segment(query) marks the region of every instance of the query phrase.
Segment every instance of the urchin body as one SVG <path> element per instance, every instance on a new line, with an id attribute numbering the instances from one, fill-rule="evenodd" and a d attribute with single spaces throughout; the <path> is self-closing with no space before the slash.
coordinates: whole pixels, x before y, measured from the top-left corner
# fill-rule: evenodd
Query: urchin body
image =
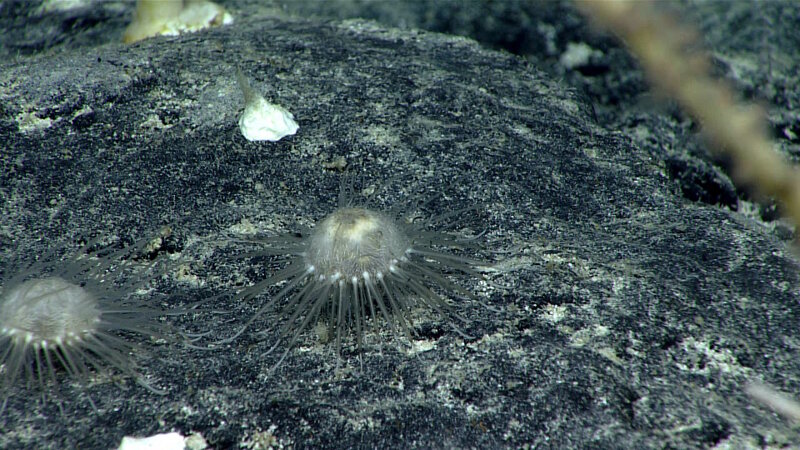
<path id="1" fill-rule="evenodd" d="M 80 286 L 70 283 L 58 276 L 29 280 L 14 288 L 0 301 L 0 334 L 9 338 L 11 347 L 32 346 L 35 351 L 51 348 L 68 354 L 70 348 L 89 338 L 94 334 L 101 315 L 97 302 L 93 295 Z"/>
<path id="2" fill-rule="evenodd" d="M 407 254 L 412 251 L 410 238 L 387 216 L 369 209 L 348 207 L 339 209 L 322 220 L 308 239 L 306 250 L 301 256 L 304 262 L 310 288 L 307 295 L 312 296 L 312 301 L 321 310 L 328 309 L 328 315 L 336 319 L 329 322 L 336 331 L 337 345 L 341 342 L 342 333 L 354 327 L 360 340 L 367 316 L 375 316 L 378 311 L 391 323 L 392 316 L 388 312 L 397 313 L 401 306 L 396 303 L 405 297 L 397 288 L 393 279 L 399 275 L 401 262 L 408 262 Z M 308 299 L 301 299 L 300 305 L 307 303 Z"/>
<path id="3" fill-rule="evenodd" d="M 399 261 L 406 257 L 406 253 L 411 250 L 411 241 L 401 229 L 389 218 L 380 213 L 363 208 L 346 207 L 338 210 L 326 217 L 315 227 L 315 231 L 310 237 L 304 259 L 309 269 L 319 276 L 334 282 L 349 282 L 359 284 L 395 269 Z"/>
<path id="4" fill-rule="evenodd" d="M 376 326 L 380 318 L 395 331 L 400 330 L 411 339 L 412 328 L 409 324 L 409 312 L 418 305 L 462 319 L 454 313 L 450 305 L 437 291 L 473 297 L 470 293 L 446 278 L 450 272 L 459 271 L 474 275 L 473 260 L 443 252 L 438 248 L 459 247 L 457 240 L 442 233 L 422 229 L 411 224 L 403 223 L 384 213 L 365 208 L 347 206 L 338 209 L 318 222 L 310 234 L 298 240 L 287 236 L 258 240 L 270 248 L 254 255 L 289 254 L 289 265 L 271 277 L 244 290 L 236 297 L 241 300 L 255 297 L 273 285 L 286 283 L 234 336 L 221 342 L 229 342 L 238 336 L 269 308 L 281 307 L 280 338 L 288 341 L 287 353 L 304 332 L 320 320 L 327 320 L 329 338 L 335 338 L 337 353 L 341 352 L 343 337 L 353 332 L 360 348 L 369 319 Z M 454 330 L 461 332 L 451 321 Z"/>
<path id="5" fill-rule="evenodd" d="M 79 381 L 84 381 L 94 371 L 105 371 L 110 368 L 136 378 L 138 382 L 153 392 L 159 392 L 139 378 L 129 355 L 139 345 L 120 336 L 120 332 L 130 332 L 153 336 L 163 336 L 166 327 L 154 319 L 162 313 L 136 298 L 134 291 L 147 283 L 152 275 L 152 263 L 139 272 L 130 268 L 130 258 L 133 250 L 129 248 L 99 256 L 85 254 L 86 245 L 73 258 L 59 259 L 50 254 L 33 262 L 21 262 L 22 270 L 9 280 L 3 280 L 0 296 L 0 393 L 3 397 L 0 406 L 0 416 L 4 410 L 9 395 L 18 387 L 18 383 L 38 384 L 43 399 L 58 386 L 59 372 L 64 371 Z"/>

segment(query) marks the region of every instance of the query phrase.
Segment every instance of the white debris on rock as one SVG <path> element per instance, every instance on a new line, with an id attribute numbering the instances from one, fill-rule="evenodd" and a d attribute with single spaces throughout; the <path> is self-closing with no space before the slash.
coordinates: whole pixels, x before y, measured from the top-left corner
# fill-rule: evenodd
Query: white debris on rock
<path id="1" fill-rule="evenodd" d="M 239 127 L 243 136 L 250 141 L 277 141 L 288 135 L 294 135 L 299 128 L 298 124 L 295 122 L 293 114 L 281 106 L 267 102 L 264 97 L 253 90 L 248 81 L 242 73 L 238 71 L 237 76 L 239 85 L 244 95 L 245 101 L 245 109 L 239 120 Z"/>
<path id="2" fill-rule="evenodd" d="M 142 438 L 130 437 L 125 436 L 122 440 L 118 450 L 183 450 L 186 448 L 185 439 L 182 435 L 176 432 L 171 432 Z"/>
<path id="3" fill-rule="evenodd" d="M 566 49 L 559 59 L 560 64 L 566 69 L 571 70 L 581 67 L 587 66 L 591 61 L 591 57 L 602 57 L 602 52 L 594 49 L 585 43 L 579 43 L 569 42 Z"/>

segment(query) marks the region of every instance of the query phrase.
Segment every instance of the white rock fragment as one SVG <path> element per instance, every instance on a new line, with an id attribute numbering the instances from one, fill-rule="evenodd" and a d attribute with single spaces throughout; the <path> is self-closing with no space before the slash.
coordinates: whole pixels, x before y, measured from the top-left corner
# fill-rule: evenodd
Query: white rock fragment
<path id="1" fill-rule="evenodd" d="M 277 141 L 286 136 L 295 134 L 299 127 L 295 121 L 293 114 L 281 106 L 269 103 L 259 94 L 252 89 L 248 81 L 241 72 L 237 72 L 237 77 L 239 85 L 243 92 L 245 100 L 245 109 L 239 120 L 239 127 L 243 136 L 250 141 Z"/>
<path id="2" fill-rule="evenodd" d="M 264 98 L 258 98 L 254 102 L 247 105 L 244 112 L 239 121 L 239 126 L 242 133 L 245 138 L 251 141 L 277 141 L 288 135 L 294 135 L 299 127 L 294 120 L 294 115 L 281 106 L 268 103 Z"/>
<path id="3" fill-rule="evenodd" d="M 142 438 L 128 437 L 123 438 L 117 450 L 185 450 L 185 440 L 183 436 L 176 432 L 171 432 Z"/>
<path id="4" fill-rule="evenodd" d="M 208 444 L 205 439 L 201 433 L 194 433 L 185 438 L 185 444 L 186 450 L 204 450 L 208 448 Z"/>
<path id="5" fill-rule="evenodd" d="M 602 56 L 601 52 L 584 43 L 579 43 L 569 42 L 565 51 L 561 56 L 559 60 L 560 64 L 567 69 L 571 70 L 588 65 L 591 61 L 591 57 L 597 57 Z"/>
<path id="6" fill-rule="evenodd" d="M 35 112 L 29 111 L 24 111 L 15 117 L 19 131 L 24 134 L 43 130 L 48 128 L 52 125 L 54 121 L 48 117 L 42 118 L 38 117 Z"/>

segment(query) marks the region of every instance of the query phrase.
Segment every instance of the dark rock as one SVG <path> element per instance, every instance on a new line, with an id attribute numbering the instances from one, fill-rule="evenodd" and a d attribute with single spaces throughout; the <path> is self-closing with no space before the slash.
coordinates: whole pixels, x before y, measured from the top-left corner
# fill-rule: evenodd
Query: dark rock
<path id="1" fill-rule="evenodd" d="M 477 338 L 465 341 L 447 326 L 447 319 L 419 311 L 412 324 L 433 348 L 411 354 L 400 341 L 371 335 L 361 356 L 350 344 L 341 360 L 311 332 L 272 375 L 267 375 L 283 351 L 266 354 L 275 336 L 259 336 L 272 314 L 235 342 L 215 352 L 142 342 L 139 370 L 169 395 L 156 397 L 129 380 L 116 383 L 104 378 L 85 389 L 62 382 L 64 417 L 53 402 L 40 403 L 36 387 L 18 387 L 0 421 L 0 448 L 111 448 L 125 435 L 144 436 L 172 430 L 201 433 L 214 448 L 236 447 L 269 429 L 279 443 L 301 448 L 705 448 L 726 443 L 735 448 L 762 445 L 767 434 L 775 446 L 796 442 L 797 432 L 783 420 L 749 399 L 741 389 L 749 380 L 763 380 L 791 393 L 800 390 L 798 263 L 785 238 L 758 217 L 735 211 L 734 192 L 713 167 L 672 171 L 669 161 L 697 161 L 697 142 L 682 150 L 694 131 L 681 116 L 643 110 L 619 85 L 603 94 L 603 82 L 579 89 L 540 69 L 536 61 L 488 49 L 471 40 L 415 30 L 392 29 L 362 20 L 339 21 L 270 16 L 250 2 L 230 3 L 236 24 L 180 37 L 159 37 L 128 46 L 116 42 L 125 23 L 86 8 L 37 19 L 23 36 L 3 42 L 7 57 L 0 64 L 0 212 L 0 269 L 14 252 L 35 253 L 97 233 L 140 236 L 167 224 L 176 230 L 168 248 L 180 252 L 205 285 L 202 289 L 170 280 L 176 299 L 196 298 L 259 280 L 278 267 L 265 263 L 255 268 L 235 255 L 246 247 L 231 240 L 231 228 L 246 219 L 264 233 L 299 231 L 336 208 L 341 177 L 328 163 L 343 157 L 359 188 L 375 187 L 374 202 L 382 207 L 429 202 L 423 212 L 433 215 L 478 205 L 481 213 L 463 220 L 461 233 L 482 235 L 484 250 L 473 256 L 496 262 L 490 285 L 463 277 L 458 280 L 501 313 L 467 300 L 454 300 Z M 234 79 L 238 67 L 268 99 L 294 113 L 301 129 L 278 143 L 251 143 L 242 138 L 236 124 L 244 102 Z M 200 312 L 177 319 L 180 327 L 229 337 L 266 299 L 260 296 L 246 306 L 224 299 L 214 306 L 236 314 Z M 0 14 L 4 34 L 38 13 L 15 2 Z M 615 97 L 623 111 L 595 116 L 598 99 Z M 699 201 L 688 201 L 674 180 L 688 179 Z M 640 72 L 614 73 L 636 85 Z M 100 411 L 93 412 L 85 396 L 89 395 Z M 104 28 L 104 42 L 91 33 Z"/>

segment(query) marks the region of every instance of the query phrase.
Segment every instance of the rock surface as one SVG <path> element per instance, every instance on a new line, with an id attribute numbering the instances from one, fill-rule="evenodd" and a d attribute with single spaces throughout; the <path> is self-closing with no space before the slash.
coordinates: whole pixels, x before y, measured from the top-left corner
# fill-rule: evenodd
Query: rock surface
<path id="1" fill-rule="evenodd" d="M 495 263 L 484 279 L 455 278 L 500 312 L 464 300 L 456 306 L 469 320 L 469 340 L 455 333 L 444 318 L 421 310 L 413 319 L 418 335 L 411 351 L 385 329 L 371 339 L 360 358 L 352 347 L 343 361 L 311 332 L 272 375 L 270 371 L 282 353 L 265 354 L 274 341 L 252 332 L 214 352 L 143 342 L 147 352 L 136 356 L 143 376 L 169 394 L 157 397 L 129 380 L 99 379 L 87 387 L 62 385 L 64 416 L 54 402 L 41 402 L 36 388 L 19 387 L 0 422 L 0 448 L 111 448 L 125 435 L 146 436 L 167 432 L 200 433 L 213 448 L 265 445 L 304 448 L 758 448 L 799 443 L 797 430 L 742 392 L 748 381 L 763 381 L 787 393 L 800 392 L 798 261 L 790 247 L 791 227 L 766 215 L 731 185 L 724 170 L 706 157 L 688 122 L 677 113 L 646 110 L 628 97 L 621 113 L 598 101 L 624 92 L 600 84 L 584 93 L 530 59 L 488 49 L 469 39 L 421 31 L 388 28 L 369 21 L 310 19 L 276 15 L 249 2 L 226 4 L 237 20 L 230 26 L 175 38 L 155 38 L 128 47 L 118 42 L 131 6 L 107 3 L 47 12 L 24 3 L 2 5 L 0 26 L 9 32 L 0 66 L 0 267 L 15 254 L 37 254 L 99 232 L 134 239 L 169 224 L 175 233 L 158 257 L 182 256 L 185 274 L 162 283 L 176 306 L 263 279 L 275 266 L 255 266 L 235 254 L 245 250 L 236 231 L 289 232 L 312 225 L 336 207 L 342 173 L 356 174 L 357 199 L 374 190 L 371 201 L 385 209 L 432 199 L 423 212 L 430 215 L 477 206 L 480 212 L 452 228 L 465 236 L 480 233 L 484 249 L 474 256 Z M 236 125 L 244 103 L 234 77 L 239 67 L 267 99 L 291 109 L 301 129 L 277 143 L 245 141 Z M 221 338 L 231 335 L 265 299 L 243 306 L 222 298 L 217 306 L 235 314 L 193 313 L 175 321 L 179 327 Z M 791 107 L 779 116 L 792 128 Z M 782 141 L 789 155 L 796 141 Z M 642 80 L 634 68 L 627 78 Z"/>

